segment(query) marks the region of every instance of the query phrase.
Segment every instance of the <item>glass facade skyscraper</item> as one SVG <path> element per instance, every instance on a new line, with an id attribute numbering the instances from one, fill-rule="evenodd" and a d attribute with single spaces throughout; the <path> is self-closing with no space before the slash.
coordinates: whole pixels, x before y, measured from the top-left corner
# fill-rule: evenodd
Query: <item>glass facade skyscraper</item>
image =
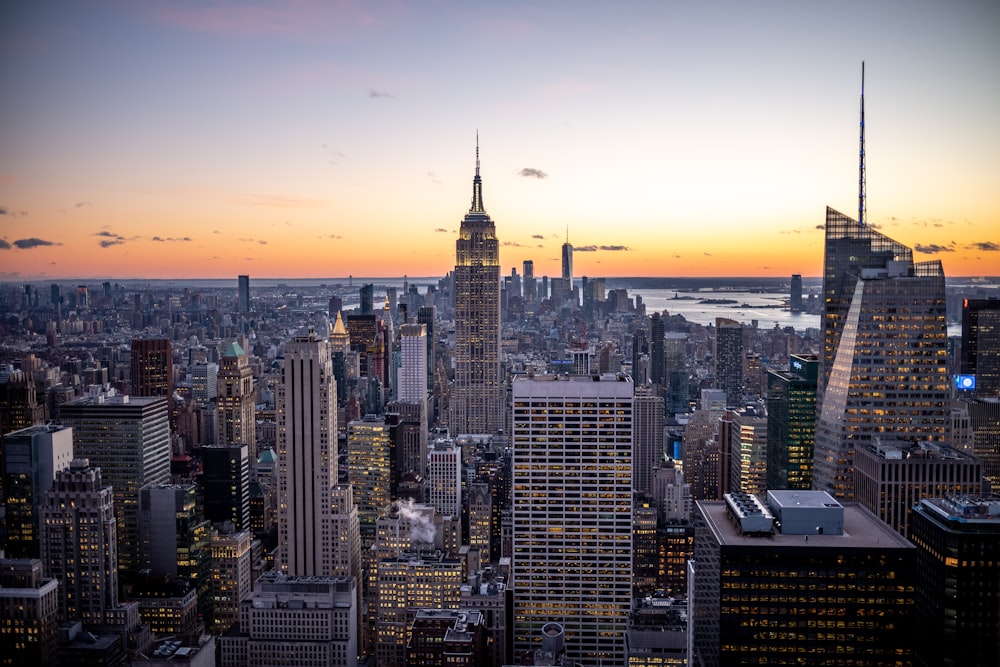
<path id="1" fill-rule="evenodd" d="M 825 256 L 822 323 L 825 344 L 821 355 L 813 487 L 848 501 L 854 498 L 854 449 L 876 441 L 912 439 L 945 443 L 950 436 L 950 389 L 947 371 L 947 331 L 944 272 L 940 261 L 914 263 L 911 249 L 828 207 L 825 228 Z"/>

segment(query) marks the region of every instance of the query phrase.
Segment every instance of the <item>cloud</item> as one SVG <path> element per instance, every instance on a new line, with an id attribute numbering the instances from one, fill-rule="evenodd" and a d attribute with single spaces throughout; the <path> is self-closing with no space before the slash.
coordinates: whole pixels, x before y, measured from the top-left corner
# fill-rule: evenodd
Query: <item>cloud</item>
<path id="1" fill-rule="evenodd" d="M 523 244 L 517 242 L 511 241 L 505 241 L 501 244 L 504 246 L 513 247 L 530 247 Z"/>
<path id="2" fill-rule="evenodd" d="M 712 255 L 711 253 L 705 252 L 704 251 L 704 256 L 708 256 L 711 257 Z"/>
<path id="3" fill-rule="evenodd" d="M 61 244 L 50 241 L 32 237 L 30 238 L 15 240 L 12 244 L 21 250 L 29 249 L 41 246 L 48 246 L 61 245 Z"/>
<path id="4" fill-rule="evenodd" d="M 0 206 L 0 215 L 9 215 L 9 211 L 6 207 Z"/>
<path id="5" fill-rule="evenodd" d="M 28 215 L 27 211 L 15 211 L 11 210 L 4 206 L 0 206 L 0 216 L 6 215 L 11 217 L 26 216 Z"/>
<path id="6" fill-rule="evenodd" d="M 11 249 L 11 244 L 4 239 L 0 239 L 0 249 L 7 250 L 7 249 Z"/>
<path id="7" fill-rule="evenodd" d="M 598 248 L 603 251 L 629 251 L 630 249 L 629 247 L 621 245 L 602 245 Z"/>
<path id="8" fill-rule="evenodd" d="M 518 173 L 521 177 L 543 179 L 547 178 L 547 173 L 539 169 L 535 168 L 522 168 Z"/>
<path id="9" fill-rule="evenodd" d="M 949 247 L 936 244 L 924 244 L 916 243 L 913 249 L 917 252 L 927 254 L 934 254 L 942 252 L 954 252 L 954 249 Z"/>
<path id="10" fill-rule="evenodd" d="M 394 95 L 386 92 L 380 91 L 373 89 L 369 89 L 368 97 L 373 99 L 380 98 L 390 99 L 394 99 L 396 97 Z"/>
<path id="11" fill-rule="evenodd" d="M 543 240 L 545 239 L 545 236 L 540 234 L 533 234 L 531 238 Z"/>
<path id="12" fill-rule="evenodd" d="M 448 230 L 443 228 L 437 228 L 433 231 L 437 232 L 442 233 L 448 233 Z"/>
<path id="13" fill-rule="evenodd" d="M 596 252 L 599 248 L 595 245 L 588 245 L 584 246 L 574 246 L 574 252 Z"/>
<path id="14" fill-rule="evenodd" d="M 75 204 L 75 208 L 80 208 L 88 206 L 92 206 L 92 203 L 89 201 L 82 201 Z"/>
<path id="15" fill-rule="evenodd" d="M 437 184 L 441 184 L 441 182 L 434 172 L 428 171 L 427 170 L 426 174 L 432 183 Z"/>
<path id="16" fill-rule="evenodd" d="M 823 224 L 817 224 L 815 227 L 815 229 L 819 230 L 823 230 L 825 229 L 825 225 Z"/>
<path id="17" fill-rule="evenodd" d="M 112 246 L 124 244 L 126 240 L 126 238 L 118 234 L 105 230 L 94 233 L 95 236 L 103 237 L 103 240 L 99 241 L 99 246 L 103 248 L 113 247 Z"/>
<path id="18" fill-rule="evenodd" d="M 257 243 L 261 245 L 267 245 L 268 242 L 265 240 L 258 240 Z"/>
<path id="19" fill-rule="evenodd" d="M 149 240 L 156 242 L 191 242 L 193 239 L 190 237 L 166 237 L 154 236 Z"/>
<path id="20" fill-rule="evenodd" d="M 981 251 L 992 252 L 1000 251 L 1000 244 L 994 242 L 978 242 L 974 243 L 966 248 L 972 249 L 976 249 Z"/>
<path id="21" fill-rule="evenodd" d="M 111 247 L 116 245 L 120 245 L 124 243 L 124 239 L 109 239 L 105 240 L 101 240 L 99 243 L 100 247 L 105 248 Z"/>

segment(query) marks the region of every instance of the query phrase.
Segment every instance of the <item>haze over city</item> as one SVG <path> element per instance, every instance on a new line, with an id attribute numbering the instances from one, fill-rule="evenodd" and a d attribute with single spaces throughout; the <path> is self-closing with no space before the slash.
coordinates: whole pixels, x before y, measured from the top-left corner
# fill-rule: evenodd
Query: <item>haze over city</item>
<path id="1" fill-rule="evenodd" d="M 576 248 L 576 275 L 633 276 L 819 276 L 825 205 L 856 216 L 861 61 L 866 61 L 868 221 L 916 251 L 917 259 L 941 258 L 948 277 L 1000 274 L 1000 41 L 1000 8 L 994 2 L 768 3 L 505 3 L 496 5 L 386 2 L 100 2 L 6 3 L 0 11 L 0 79 L 5 103 L 0 129 L 0 280 L 113 277 L 308 277 L 447 274 L 455 265 L 455 235 L 468 205 L 478 131 L 486 207 L 496 224 L 504 268 L 532 258 L 537 275 L 559 274 L 559 247 L 568 237 Z"/>

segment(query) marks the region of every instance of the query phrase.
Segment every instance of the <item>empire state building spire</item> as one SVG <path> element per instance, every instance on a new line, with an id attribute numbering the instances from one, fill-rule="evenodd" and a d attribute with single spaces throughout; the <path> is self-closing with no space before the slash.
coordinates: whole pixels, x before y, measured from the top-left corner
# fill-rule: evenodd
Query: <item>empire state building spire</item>
<path id="1" fill-rule="evenodd" d="M 473 184 L 473 195 L 470 209 L 470 213 L 485 213 L 482 195 L 482 184 L 480 172 L 479 143 L 477 131 L 476 140 L 476 159 L 475 174 Z"/>

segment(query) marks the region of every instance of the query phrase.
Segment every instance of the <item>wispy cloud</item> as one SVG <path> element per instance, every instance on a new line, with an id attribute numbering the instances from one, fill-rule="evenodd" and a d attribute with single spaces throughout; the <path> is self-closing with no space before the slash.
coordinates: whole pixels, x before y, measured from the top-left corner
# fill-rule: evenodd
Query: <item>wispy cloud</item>
<path id="1" fill-rule="evenodd" d="M 448 230 L 444 228 L 436 228 L 434 231 L 438 233 L 448 233 L 449 230 Z"/>
<path id="2" fill-rule="evenodd" d="M 10 243 L 4 239 L 0 239 L 0 249 L 4 250 L 11 249 L 11 246 L 12 247 Z"/>
<path id="3" fill-rule="evenodd" d="M 985 241 L 987 242 L 977 242 L 967 246 L 970 249 L 974 249 L 982 251 L 991 252 L 1000 251 L 1000 243 Z"/>
<path id="4" fill-rule="evenodd" d="M 579 246 L 574 246 L 574 252 L 596 252 L 599 248 L 595 245 L 583 245 Z"/>
<path id="5" fill-rule="evenodd" d="M 598 250 L 607 251 L 629 251 L 630 249 L 629 247 L 622 245 L 601 245 Z"/>
<path id="6" fill-rule="evenodd" d="M 26 216 L 28 215 L 27 211 L 15 211 L 8 208 L 4 206 L 0 206 L 0 216 L 6 216 L 13 217 Z"/>
<path id="7" fill-rule="evenodd" d="M 913 247 L 916 252 L 927 254 L 935 254 L 943 252 L 954 252 L 954 249 L 947 246 L 943 246 L 938 244 L 924 244 L 918 243 Z"/>
<path id="8" fill-rule="evenodd" d="M 437 177 L 435 173 L 427 170 L 426 174 L 432 183 L 439 185 L 441 184 L 441 180 Z"/>
<path id="9" fill-rule="evenodd" d="M 107 230 L 103 230 L 93 234 L 102 238 L 99 242 L 99 247 L 106 248 L 118 245 L 125 244 L 126 238 L 116 233 Z"/>
<path id="10" fill-rule="evenodd" d="M 501 245 L 508 247 L 531 247 L 514 241 L 504 241 Z"/>
<path id="11" fill-rule="evenodd" d="M 193 239 L 190 237 L 166 237 L 154 236 L 149 240 L 156 242 L 191 242 Z"/>
<path id="12" fill-rule="evenodd" d="M 542 240 L 546 239 L 545 238 L 545 236 L 540 234 L 536 234 L 532 235 L 532 238 Z"/>
<path id="13" fill-rule="evenodd" d="M 528 167 L 520 169 L 518 173 L 521 177 L 530 178 L 543 179 L 547 178 L 548 174 L 544 171 L 536 168 L 526 168 Z"/>
<path id="14" fill-rule="evenodd" d="M 80 208 L 94 205 L 89 201 L 80 201 L 82 202 L 78 202 L 73 206 L 76 208 Z"/>
<path id="15" fill-rule="evenodd" d="M 395 99 L 395 95 L 383 91 L 379 91 L 374 89 L 370 89 L 368 95 L 369 98 L 376 99 L 382 98 L 387 99 Z"/>

